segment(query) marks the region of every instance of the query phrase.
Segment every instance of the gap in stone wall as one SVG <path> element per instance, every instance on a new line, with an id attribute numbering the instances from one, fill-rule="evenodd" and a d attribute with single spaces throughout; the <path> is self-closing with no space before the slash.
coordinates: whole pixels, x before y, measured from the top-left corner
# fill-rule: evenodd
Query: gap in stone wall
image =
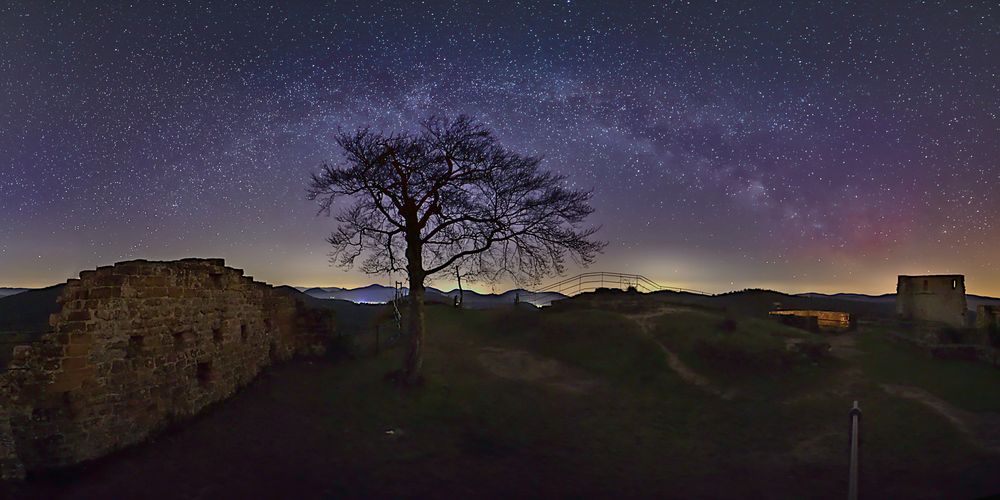
<path id="1" fill-rule="evenodd" d="M 191 340 L 191 336 L 189 332 L 185 331 L 173 333 L 174 345 L 177 350 L 181 350 L 185 349 Z"/>
<path id="2" fill-rule="evenodd" d="M 208 360 L 197 363 L 196 370 L 196 376 L 199 384 L 203 387 L 210 385 L 214 378 L 214 374 L 213 370 L 212 361 Z"/>
<path id="3" fill-rule="evenodd" d="M 138 357 L 141 353 L 143 348 L 144 342 L 144 337 L 140 335 L 133 335 L 129 337 L 128 345 L 126 352 L 126 357 L 131 358 Z"/>

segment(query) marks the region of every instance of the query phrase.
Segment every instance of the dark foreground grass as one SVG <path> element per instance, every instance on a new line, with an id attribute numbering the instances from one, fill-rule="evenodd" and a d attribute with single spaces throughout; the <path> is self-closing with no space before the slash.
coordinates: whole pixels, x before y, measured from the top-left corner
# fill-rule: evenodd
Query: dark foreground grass
<path id="1" fill-rule="evenodd" d="M 653 332 L 656 339 L 679 356 L 689 366 L 725 390 L 731 390 L 745 398 L 778 399 L 790 397 L 798 393 L 819 389 L 830 383 L 830 378 L 845 368 L 843 363 L 830 357 L 814 360 L 792 354 L 786 346 L 787 340 L 818 343 L 828 340 L 822 336 L 775 322 L 757 318 L 728 316 L 721 313 L 705 311 L 690 311 L 663 316 L 659 319 Z M 745 361 L 713 356 L 704 346 L 718 346 L 746 353 Z"/>
<path id="2" fill-rule="evenodd" d="M 887 330 L 879 328 L 866 329 L 866 334 L 859 337 L 858 345 L 867 353 L 860 361 L 867 372 L 885 383 L 917 386 L 965 410 L 978 411 L 1000 412 L 1000 369 L 984 363 L 958 360 L 943 360 L 933 358 L 924 350 L 906 343 L 892 340 Z"/>
<path id="3" fill-rule="evenodd" d="M 375 497 L 435 498 L 642 497 L 842 498 L 846 490 L 846 413 L 852 399 L 861 399 L 865 413 L 863 492 L 870 497 L 970 497 L 1000 491 L 1000 480 L 987 473 L 1000 462 L 976 452 L 944 421 L 917 404 L 887 396 L 871 381 L 859 382 L 839 393 L 826 390 L 847 366 L 823 363 L 800 372 L 740 372 L 742 396 L 726 401 L 688 385 L 670 371 L 656 345 L 623 315 L 599 311 L 462 311 L 433 306 L 430 311 L 424 386 L 402 391 L 382 379 L 401 363 L 401 348 L 349 362 L 297 362 L 273 368 L 237 396 L 150 443 L 56 475 L 36 478 L 11 493 L 24 497 L 87 498 L 342 498 Z M 559 361 L 579 377 L 597 381 L 584 392 L 565 391 L 540 383 L 498 377 L 479 361 L 484 348 L 529 352 L 539 358 Z M 692 316 L 676 320 L 694 329 L 721 319 Z M 753 321 L 741 325 L 745 331 L 773 328 Z M 724 370 L 715 365 L 713 380 L 727 381 Z"/>

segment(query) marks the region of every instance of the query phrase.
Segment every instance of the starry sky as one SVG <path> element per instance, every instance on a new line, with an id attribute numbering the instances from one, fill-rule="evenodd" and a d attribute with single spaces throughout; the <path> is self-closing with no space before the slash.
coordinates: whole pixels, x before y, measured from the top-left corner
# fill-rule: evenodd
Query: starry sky
<path id="1" fill-rule="evenodd" d="M 408 130 L 428 114 L 470 114 L 492 127 L 503 143 L 518 151 L 545 156 L 544 165 L 595 192 L 593 221 L 610 244 L 591 269 L 640 273 L 660 283 L 715 292 L 752 287 L 805 291 L 894 292 L 896 274 L 965 273 L 969 292 L 1000 296 L 1000 5 L 993 1 L 749 2 L 742 1 L 618 2 L 253 2 L 59 2 L 14 0 L 0 5 L 0 286 L 41 286 L 59 282 L 85 269 L 133 258 L 222 257 L 261 281 L 304 286 L 352 286 L 392 280 L 329 267 L 325 239 L 334 224 L 304 198 L 308 176 L 321 162 L 340 159 L 333 134 L 366 125 L 389 131 Z"/>

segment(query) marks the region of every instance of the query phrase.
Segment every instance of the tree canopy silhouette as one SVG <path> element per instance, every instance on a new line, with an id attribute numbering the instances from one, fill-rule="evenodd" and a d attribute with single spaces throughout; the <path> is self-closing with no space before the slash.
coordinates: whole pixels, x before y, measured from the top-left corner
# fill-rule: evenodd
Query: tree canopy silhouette
<path id="1" fill-rule="evenodd" d="M 452 120 L 434 117 L 423 121 L 418 133 L 385 134 L 366 128 L 338 135 L 337 143 L 344 152 L 344 162 L 339 166 L 323 165 L 320 172 L 312 174 L 308 192 L 309 199 L 319 201 L 321 214 L 336 213 L 337 228 L 327 240 L 333 247 L 331 262 L 348 268 L 360 261 L 361 270 L 370 274 L 406 272 L 409 280 L 409 331 L 411 343 L 404 371 L 406 383 L 417 381 L 423 360 L 425 279 L 460 265 L 464 275 L 493 280 L 508 276 L 519 282 L 536 282 L 546 275 L 563 272 L 567 257 L 587 266 L 605 244 L 592 238 L 597 228 L 581 226 L 591 212 L 591 192 L 567 187 L 564 176 L 541 169 L 539 157 L 516 153 L 502 146 L 488 128 L 464 115 Z"/>

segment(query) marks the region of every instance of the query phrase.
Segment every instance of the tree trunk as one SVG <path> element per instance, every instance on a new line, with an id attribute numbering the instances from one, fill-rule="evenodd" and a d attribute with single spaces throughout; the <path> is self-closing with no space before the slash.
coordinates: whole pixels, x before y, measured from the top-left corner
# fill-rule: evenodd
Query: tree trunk
<path id="1" fill-rule="evenodd" d="M 407 242 L 406 254 L 408 262 L 407 267 L 409 282 L 409 319 L 408 332 L 410 336 L 410 349 L 407 356 L 401 382 L 410 386 L 418 384 L 421 378 L 422 359 L 422 348 L 425 334 L 424 299 L 425 291 L 424 282 L 426 275 L 423 267 L 421 235 L 417 224 L 415 208 L 407 219 L 406 243 Z"/>
<path id="2" fill-rule="evenodd" d="M 422 347 L 424 339 L 425 329 L 424 299 L 425 289 L 423 282 L 423 276 L 410 272 L 409 306 L 409 322 L 408 329 L 410 337 L 410 348 L 404 369 L 404 382 L 408 385 L 414 385 L 419 382 L 422 363 Z"/>

